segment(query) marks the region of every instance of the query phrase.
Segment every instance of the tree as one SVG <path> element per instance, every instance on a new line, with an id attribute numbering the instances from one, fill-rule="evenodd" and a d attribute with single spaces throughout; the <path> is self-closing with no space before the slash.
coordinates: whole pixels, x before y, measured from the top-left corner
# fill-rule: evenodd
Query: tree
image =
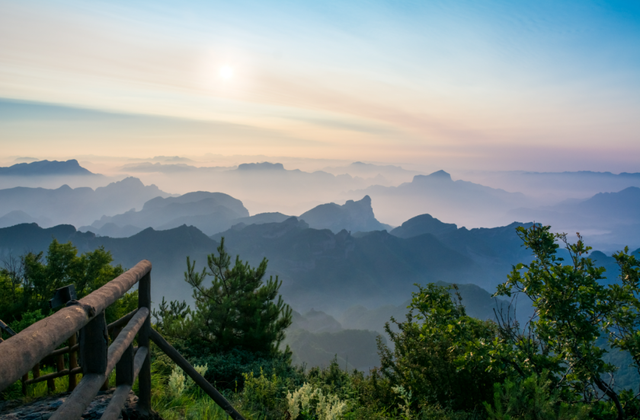
<path id="1" fill-rule="evenodd" d="M 207 257 L 207 266 L 200 272 L 196 272 L 195 267 L 196 261 L 191 262 L 187 256 L 187 270 L 185 274 L 185 281 L 192 286 L 195 308 L 191 311 L 185 303 L 171 302 L 169 307 L 164 300 L 154 315 L 158 320 L 159 327 L 172 336 L 199 342 L 211 350 L 223 352 L 239 348 L 253 352 L 266 353 L 276 353 L 285 336 L 284 330 L 292 323 L 292 310 L 282 299 L 278 292 L 282 283 L 275 277 L 263 282 L 267 267 L 267 259 L 263 259 L 257 268 L 253 268 L 237 256 L 232 267 L 230 254 L 224 249 L 224 237 L 217 249 L 219 255 L 211 254 Z M 213 277 L 210 287 L 205 285 L 205 279 L 209 276 Z"/>
<path id="2" fill-rule="evenodd" d="M 48 316 L 51 312 L 48 303 L 56 289 L 70 284 L 74 285 L 78 299 L 82 298 L 105 284 L 125 271 L 120 265 L 115 266 L 111 265 L 113 259 L 110 253 L 101 247 L 93 251 L 78 255 L 78 249 L 71 243 L 60 243 L 54 239 L 50 244 L 46 253 L 28 253 L 19 258 L 11 257 L 4 261 L 4 266 L 0 271 L 0 318 L 7 322 L 17 322 L 22 320 L 24 314 L 32 314 L 39 310 L 40 316 Z M 137 291 L 127 294 L 105 310 L 105 314 L 108 322 L 114 321 L 137 307 Z"/>
<path id="3" fill-rule="evenodd" d="M 394 331 L 388 322 L 384 327 L 394 345 L 391 350 L 379 340 L 378 345 L 381 358 L 381 374 L 394 389 L 401 387 L 406 392 L 411 394 L 415 410 L 421 405 L 444 405 L 455 410 L 472 410 L 482 407 L 482 402 L 489 400 L 493 394 L 493 384 L 503 379 L 501 372 L 490 370 L 489 359 L 479 349 L 493 341 L 497 334 L 496 324 L 490 321 L 483 321 L 467 316 L 455 286 L 445 287 L 432 284 L 423 287 L 418 285 L 419 291 L 414 294 L 405 322 L 397 322 L 392 317 L 391 322 L 396 324 L 399 331 Z M 451 288 L 455 292 L 452 297 Z"/>
<path id="4" fill-rule="evenodd" d="M 516 228 L 525 245 L 533 251 L 535 259 L 530 263 L 515 266 L 504 284 L 499 286 L 497 295 L 524 294 L 532 301 L 535 314 L 523 330 L 516 324 L 501 324 L 501 334 L 504 345 L 495 360 L 509 359 L 518 373 L 523 377 L 550 371 L 553 387 L 564 391 L 564 399 L 569 400 L 581 397 L 585 403 L 595 403 L 605 394 L 615 405 L 619 419 L 624 418 L 624 403 L 607 377 L 612 379 L 617 368 L 602 359 L 607 350 L 597 345 L 597 340 L 603 335 L 608 336 L 609 347 L 630 352 L 637 368 L 640 360 L 640 332 L 640 306 L 637 298 L 640 291 L 638 283 L 638 261 L 628 254 L 628 249 L 615 255 L 621 269 L 620 284 L 605 286 L 602 281 L 605 268 L 596 267 L 591 259 L 586 257 L 591 248 L 586 246 L 578 233 L 578 240 L 574 245 L 568 242 L 565 234 L 552 234 L 549 226 L 535 225 L 528 229 L 522 227 Z M 569 255 L 569 264 L 557 255 L 558 240 L 564 244 Z"/>

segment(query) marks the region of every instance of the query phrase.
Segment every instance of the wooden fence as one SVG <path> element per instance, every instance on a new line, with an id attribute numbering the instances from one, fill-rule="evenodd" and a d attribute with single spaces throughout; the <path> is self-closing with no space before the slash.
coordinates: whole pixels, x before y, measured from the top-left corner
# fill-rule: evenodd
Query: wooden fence
<path id="1" fill-rule="evenodd" d="M 49 419 L 53 420 L 80 419 L 84 411 L 100 389 L 104 388 L 112 371 L 116 369 L 116 387 L 111 400 L 101 419 L 117 419 L 137 377 L 139 385 L 137 411 L 144 416 L 151 414 L 151 377 L 149 344 L 150 339 L 179 366 L 233 419 L 244 420 L 229 402 L 180 355 L 161 335 L 151 328 L 150 317 L 150 281 L 151 263 L 144 259 L 134 267 L 79 301 L 72 300 L 64 308 L 4 341 L 0 341 L 0 391 L 21 379 L 24 393 L 27 385 L 47 380 L 51 391 L 54 378 L 68 375 L 70 395 Z M 108 325 L 105 321 L 104 310 L 125 294 L 138 282 L 138 309 Z M 40 376 L 39 364 L 45 359 L 56 360 L 57 372 Z M 69 367 L 65 369 L 63 356 L 69 354 Z M 109 330 L 114 331 L 112 345 L 108 345 Z M 75 380 L 78 373 L 83 374 L 82 379 L 76 387 Z M 137 335 L 138 348 L 134 349 L 133 342 Z M 68 339 L 67 347 L 56 349 Z M 33 379 L 28 379 L 28 371 L 33 371 Z M 74 352 L 78 352 L 80 368 Z M 76 344 L 76 335 L 79 331 L 79 339 Z"/>

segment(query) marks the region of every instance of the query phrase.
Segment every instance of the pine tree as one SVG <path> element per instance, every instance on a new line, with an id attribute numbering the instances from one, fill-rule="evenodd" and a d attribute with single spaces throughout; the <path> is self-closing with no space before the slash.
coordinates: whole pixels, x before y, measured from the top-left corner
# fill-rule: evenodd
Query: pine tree
<path id="1" fill-rule="evenodd" d="M 184 280 L 193 287 L 193 295 L 195 302 L 195 308 L 191 313 L 190 332 L 218 351 L 225 351 L 240 348 L 254 352 L 276 352 L 285 335 L 284 330 L 292 323 L 292 310 L 282 299 L 278 292 L 282 282 L 272 277 L 263 282 L 267 266 L 267 258 L 263 259 L 257 268 L 252 267 L 237 256 L 233 267 L 231 263 L 231 258 L 225 249 L 223 238 L 217 250 L 219 255 L 211 254 L 207 257 L 208 265 L 199 273 L 195 271 L 195 262 L 187 258 L 187 269 Z M 205 278 L 213 276 L 211 286 L 206 287 Z"/>

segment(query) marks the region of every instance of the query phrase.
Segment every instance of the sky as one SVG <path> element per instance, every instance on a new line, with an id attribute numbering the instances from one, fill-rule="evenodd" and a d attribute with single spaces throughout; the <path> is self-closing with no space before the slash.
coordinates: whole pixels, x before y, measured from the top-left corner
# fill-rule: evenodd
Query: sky
<path id="1" fill-rule="evenodd" d="M 21 158 L 67 159 L 79 156 L 145 158 L 156 156 L 188 156 L 233 155 L 378 162 L 447 169 L 498 170 L 640 172 L 640 4 L 636 1 L 416 1 L 408 0 L 292 1 L 286 0 L 183 1 L 0 0 L 0 162 L 10 163 Z"/>

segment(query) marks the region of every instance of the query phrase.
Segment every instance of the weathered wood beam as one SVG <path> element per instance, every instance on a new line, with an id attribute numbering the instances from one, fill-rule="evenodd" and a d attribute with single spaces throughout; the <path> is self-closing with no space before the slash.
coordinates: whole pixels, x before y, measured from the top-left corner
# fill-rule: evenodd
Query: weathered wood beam
<path id="1" fill-rule="evenodd" d="M 81 382 L 62 405 L 58 409 L 51 418 L 51 420 L 75 419 L 79 419 L 86 408 L 91 402 L 104 382 L 116 365 L 123 354 L 133 341 L 137 332 L 138 332 L 148 318 L 150 311 L 146 308 L 141 308 L 125 327 L 109 348 L 107 358 L 105 371 L 100 374 L 93 372 L 84 375 Z"/>
<path id="2" fill-rule="evenodd" d="M 236 411 L 234 407 L 225 399 L 223 395 L 218 392 L 216 388 L 197 372 L 193 366 L 155 330 L 151 329 L 150 334 L 151 340 L 166 354 L 187 374 L 191 377 L 200 388 L 204 391 L 234 420 L 244 420 L 244 417 Z"/>
<path id="3" fill-rule="evenodd" d="M 117 420 L 120 416 L 122 410 L 132 388 L 133 383 L 137 377 L 148 355 L 148 347 L 140 347 L 136 353 L 133 363 L 132 379 L 130 384 L 124 383 L 117 386 L 107 407 L 102 415 L 101 420 Z"/>
<path id="4" fill-rule="evenodd" d="M 135 284 L 151 270 L 151 263 L 144 259 L 134 267 L 87 296 L 77 301 L 70 301 L 68 306 L 29 327 L 9 340 L 0 343 L 0 373 L 0 391 L 18 380 L 42 359 L 54 351 L 57 347 L 83 327 L 92 319 L 122 296 Z"/>

